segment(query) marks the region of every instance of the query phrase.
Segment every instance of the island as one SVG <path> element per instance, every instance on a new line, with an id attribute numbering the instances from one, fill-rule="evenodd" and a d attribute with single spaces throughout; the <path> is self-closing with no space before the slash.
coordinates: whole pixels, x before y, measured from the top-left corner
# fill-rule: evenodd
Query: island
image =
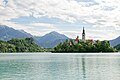
<path id="1" fill-rule="evenodd" d="M 85 39 L 85 30 L 83 26 L 82 39 L 79 39 L 79 36 L 76 37 L 76 39 L 66 39 L 65 41 L 61 42 L 53 48 L 45 48 L 38 45 L 32 37 L 26 38 L 14 38 L 10 40 L 6 41 L 4 41 L 0 40 L 0 53 L 9 53 L 24 52 L 46 52 L 61 53 L 94 53 L 98 52 L 96 53 L 101 52 L 116 52 L 120 49 L 120 45 L 113 47 L 110 45 L 109 41 L 106 40 L 102 41 L 89 39 Z"/>

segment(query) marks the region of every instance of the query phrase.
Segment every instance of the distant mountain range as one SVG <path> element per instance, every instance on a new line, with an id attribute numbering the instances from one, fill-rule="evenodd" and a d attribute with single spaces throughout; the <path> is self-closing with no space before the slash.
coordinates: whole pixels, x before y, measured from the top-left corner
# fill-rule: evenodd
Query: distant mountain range
<path id="1" fill-rule="evenodd" d="M 46 48 L 53 48 L 54 47 L 61 42 L 63 42 L 67 39 L 70 39 L 68 37 L 63 34 L 61 34 L 57 32 L 54 31 L 44 35 L 45 36 L 37 36 L 37 37 L 32 35 L 28 33 L 23 30 L 17 30 L 4 25 L 0 25 L 0 40 L 6 41 L 11 39 L 14 38 L 22 38 L 33 37 L 35 41 L 35 43 L 36 43 L 40 46 Z M 110 41 L 111 46 L 115 46 L 119 44 L 120 44 L 120 35 L 118 38 L 111 40 Z"/>
<path id="2" fill-rule="evenodd" d="M 16 30 L 7 26 L 3 25 L 0 25 L 0 40 L 6 41 L 11 39 L 14 38 L 22 38 L 33 37 L 35 41 L 35 43 L 36 43 L 40 46 L 46 48 L 53 48 L 54 47 L 61 42 L 65 41 L 66 39 L 70 39 L 68 37 L 64 35 L 54 31 L 47 34 L 43 36 L 36 36 L 38 37 L 33 36 L 30 34 L 22 30 Z"/>
<path id="3" fill-rule="evenodd" d="M 48 48 L 53 48 L 54 47 L 61 42 L 65 41 L 66 39 L 70 39 L 68 37 L 64 35 L 54 31 L 52 32 L 51 32 L 41 37 L 34 37 L 37 42 L 37 44 L 43 47 Z"/>
<path id="4" fill-rule="evenodd" d="M 32 35 L 22 30 L 21 31 L 17 30 L 14 29 L 4 25 L 0 25 L 0 40 L 4 40 L 5 41 L 9 40 L 13 38 L 23 38 L 32 37 Z"/>
<path id="5" fill-rule="evenodd" d="M 111 40 L 110 41 L 111 46 L 113 46 L 113 47 L 119 44 L 120 44 L 120 36 L 115 39 Z"/>

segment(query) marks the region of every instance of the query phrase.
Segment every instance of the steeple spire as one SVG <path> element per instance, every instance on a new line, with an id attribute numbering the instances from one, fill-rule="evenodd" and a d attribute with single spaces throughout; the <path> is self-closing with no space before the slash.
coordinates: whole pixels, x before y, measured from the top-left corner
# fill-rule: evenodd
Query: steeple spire
<path id="1" fill-rule="evenodd" d="M 84 42 L 85 40 L 85 31 L 83 26 L 83 28 L 82 39 Z"/>
<path id="2" fill-rule="evenodd" d="M 85 34 L 85 31 L 83 26 L 83 34 Z"/>

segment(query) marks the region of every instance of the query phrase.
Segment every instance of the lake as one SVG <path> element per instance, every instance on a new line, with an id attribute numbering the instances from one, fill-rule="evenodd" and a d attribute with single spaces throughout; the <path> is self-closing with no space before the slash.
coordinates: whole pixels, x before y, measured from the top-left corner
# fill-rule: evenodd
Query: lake
<path id="1" fill-rule="evenodd" d="M 20 53 L 22 54 L 16 53 L 13 54 L 9 53 L 11 54 L 0 54 L 0 80 L 120 80 L 120 57 L 119 53 L 114 54 L 105 54 L 101 53 L 97 54 L 66 54 L 62 53 L 60 54 L 54 53 L 56 54 L 50 53 Z"/>

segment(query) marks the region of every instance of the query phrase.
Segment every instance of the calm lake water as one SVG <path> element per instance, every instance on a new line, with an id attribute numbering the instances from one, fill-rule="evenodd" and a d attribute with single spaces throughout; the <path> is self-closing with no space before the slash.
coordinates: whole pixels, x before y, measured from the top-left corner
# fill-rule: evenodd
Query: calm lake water
<path id="1" fill-rule="evenodd" d="M 120 80 L 120 55 L 113 55 L 109 54 L 99 55 L 89 54 L 91 55 L 85 54 L 61 54 L 41 53 L 40 54 L 36 53 L 31 53 L 29 54 L 0 54 L 0 80 Z"/>

